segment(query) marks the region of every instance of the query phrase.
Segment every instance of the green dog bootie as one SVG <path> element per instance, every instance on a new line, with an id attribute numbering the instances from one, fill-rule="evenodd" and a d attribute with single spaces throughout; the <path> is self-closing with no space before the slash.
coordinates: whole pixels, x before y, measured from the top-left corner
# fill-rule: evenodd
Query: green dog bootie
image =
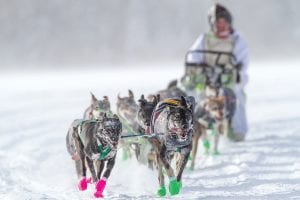
<path id="1" fill-rule="evenodd" d="M 181 187 L 181 183 L 176 180 L 172 180 L 171 182 L 170 180 L 169 187 L 169 191 L 171 195 L 175 195 L 179 194 Z"/>
<path id="2" fill-rule="evenodd" d="M 210 146 L 209 140 L 205 139 L 203 142 L 203 145 L 206 150 L 207 150 L 211 147 Z"/>
<path id="3" fill-rule="evenodd" d="M 157 192 L 157 195 L 160 197 L 162 197 L 166 195 L 166 188 L 163 186 L 159 188 Z"/>
<path id="4" fill-rule="evenodd" d="M 205 150 L 205 153 L 203 154 L 208 155 L 210 147 L 210 143 L 208 139 L 205 139 L 203 142 L 203 146 Z"/>
<path id="5" fill-rule="evenodd" d="M 129 156 L 127 152 L 124 150 L 122 156 L 122 160 L 124 161 L 128 160 Z"/>

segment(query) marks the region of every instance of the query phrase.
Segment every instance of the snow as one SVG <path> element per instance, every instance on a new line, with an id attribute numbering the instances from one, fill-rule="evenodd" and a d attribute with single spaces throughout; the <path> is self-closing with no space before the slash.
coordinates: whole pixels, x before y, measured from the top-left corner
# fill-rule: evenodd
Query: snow
<path id="1" fill-rule="evenodd" d="M 89 90 L 100 98 L 104 95 L 108 95 L 115 110 L 116 94 L 127 95 L 127 89 L 133 89 L 136 99 L 142 94 L 147 94 L 165 88 L 169 81 L 182 75 L 183 71 L 181 66 L 171 65 L 158 68 L 137 68 L 76 71 L 52 71 L 20 73 L 5 72 L 0 74 L 0 89 L 1 93 L 0 116 L 0 199 L 4 200 L 23 199 L 55 199 L 59 200 L 70 199 L 93 199 L 93 187 L 89 187 L 86 192 L 79 192 L 76 187 L 77 183 L 74 165 L 66 151 L 65 138 L 67 130 L 73 119 L 82 117 L 83 112 L 90 102 Z M 222 138 L 220 146 L 221 156 L 206 156 L 199 154 L 194 172 L 186 169 L 183 175 L 183 189 L 181 194 L 171 199 L 300 199 L 300 108 L 300 87 L 298 83 L 300 72 L 299 63 L 277 62 L 267 62 L 263 63 L 252 63 L 249 70 L 250 80 L 247 90 L 248 97 L 247 102 L 250 130 L 246 142 L 232 143 Z M 135 160 L 122 161 L 119 153 L 116 165 L 109 180 L 105 194 L 107 199 L 155 199 L 155 192 L 158 186 L 156 172 L 138 164 Z"/>

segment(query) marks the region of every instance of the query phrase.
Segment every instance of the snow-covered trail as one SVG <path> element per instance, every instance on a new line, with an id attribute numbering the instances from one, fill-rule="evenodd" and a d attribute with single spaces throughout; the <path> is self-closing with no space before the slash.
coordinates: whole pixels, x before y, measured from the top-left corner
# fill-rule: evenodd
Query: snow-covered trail
<path id="1" fill-rule="evenodd" d="M 0 73 L 1 104 L 0 104 L 0 199 L 55 199 L 59 200 L 68 199 L 92 199 L 93 190 L 92 186 L 85 192 L 78 192 L 76 188 L 77 183 L 74 166 L 66 151 L 65 144 L 65 136 L 68 128 L 73 119 L 81 117 L 90 100 L 89 91 L 93 91 L 99 98 L 104 95 L 109 95 L 114 110 L 117 94 L 126 95 L 129 88 L 133 90 L 137 99 L 142 93 L 147 94 L 165 88 L 169 80 L 180 77 L 183 71 L 181 67 L 164 66 L 164 68 L 147 70 L 139 69 L 79 72 L 50 72 L 21 74 L 15 73 Z M 225 140 L 221 141 L 221 155 L 216 157 L 206 157 L 198 153 L 198 160 L 195 171 L 186 170 L 183 176 L 183 189 L 181 194 L 171 199 L 300 199 L 300 84 L 298 84 L 300 69 L 297 63 L 259 63 L 250 65 L 250 83 L 247 89 L 248 97 L 248 111 L 250 130 L 247 140 L 241 143 L 231 143 Z M 156 173 L 149 170 L 144 166 L 138 165 L 134 160 L 125 162 L 119 158 L 108 182 L 106 194 L 107 199 L 155 199 L 155 192 L 157 188 L 157 182 Z"/>

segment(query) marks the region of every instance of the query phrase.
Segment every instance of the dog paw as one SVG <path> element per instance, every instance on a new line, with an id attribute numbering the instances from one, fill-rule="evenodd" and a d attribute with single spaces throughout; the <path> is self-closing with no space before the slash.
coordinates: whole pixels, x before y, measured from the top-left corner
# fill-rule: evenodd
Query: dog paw
<path id="1" fill-rule="evenodd" d="M 162 197 L 166 195 L 166 189 L 163 185 L 163 187 L 160 187 L 157 192 L 157 195 L 160 197 Z"/>
<path id="2" fill-rule="evenodd" d="M 220 152 L 217 150 L 216 149 L 213 153 L 214 156 L 220 155 Z"/>
<path id="3" fill-rule="evenodd" d="M 73 160 L 77 161 L 80 160 L 80 156 L 78 154 L 74 154 L 72 157 L 72 161 Z"/>
<path id="4" fill-rule="evenodd" d="M 190 171 L 194 171 L 194 165 L 191 165 L 189 168 Z"/>
<path id="5" fill-rule="evenodd" d="M 81 177 L 83 178 L 79 181 L 78 185 L 78 189 L 81 191 L 83 191 L 87 189 L 88 182 L 89 183 L 91 183 L 91 178 L 87 179 L 85 178 L 87 177 Z"/>
<path id="6" fill-rule="evenodd" d="M 172 180 L 171 182 L 170 180 L 169 187 L 169 191 L 171 195 L 175 195 L 179 194 L 181 187 L 182 186 L 181 183 L 176 180 Z"/>
<path id="7" fill-rule="evenodd" d="M 102 193 L 103 192 L 97 191 L 94 193 L 94 197 L 97 198 L 103 198 L 104 197 Z"/>

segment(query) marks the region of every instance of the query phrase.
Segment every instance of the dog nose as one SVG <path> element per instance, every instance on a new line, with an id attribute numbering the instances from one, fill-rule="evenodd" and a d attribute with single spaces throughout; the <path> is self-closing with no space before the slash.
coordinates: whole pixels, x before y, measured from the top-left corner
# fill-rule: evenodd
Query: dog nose
<path id="1" fill-rule="evenodd" d="M 181 127 L 184 129 L 188 128 L 187 127 L 187 125 L 185 124 Z"/>
<path id="2" fill-rule="evenodd" d="M 220 114 L 221 119 L 222 117 L 223 119 L 224 114 L 222 111 Z"/>

